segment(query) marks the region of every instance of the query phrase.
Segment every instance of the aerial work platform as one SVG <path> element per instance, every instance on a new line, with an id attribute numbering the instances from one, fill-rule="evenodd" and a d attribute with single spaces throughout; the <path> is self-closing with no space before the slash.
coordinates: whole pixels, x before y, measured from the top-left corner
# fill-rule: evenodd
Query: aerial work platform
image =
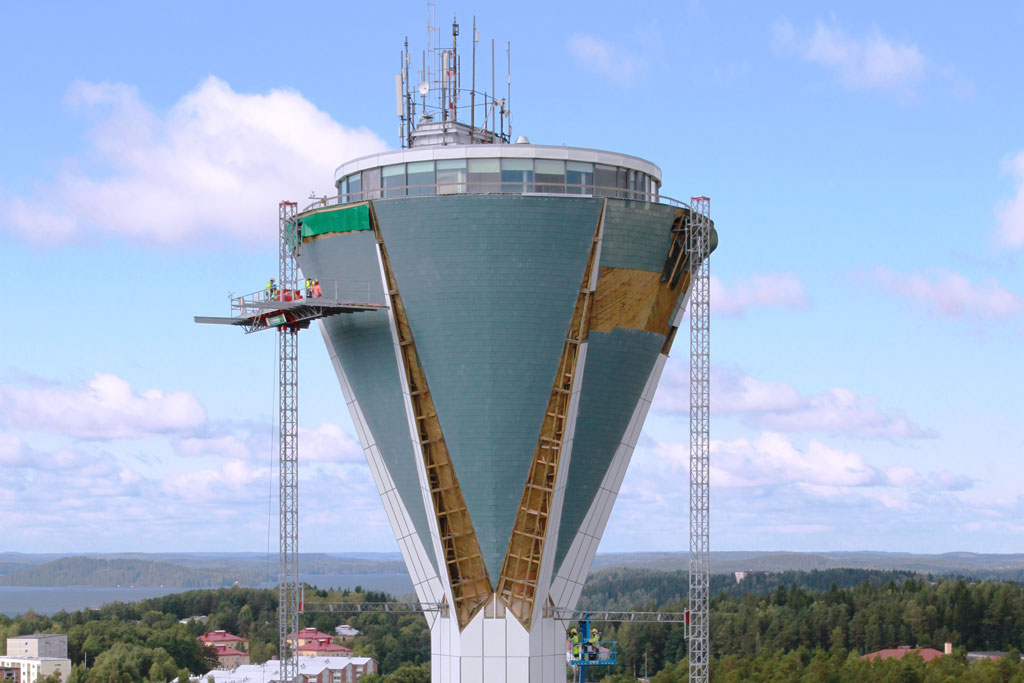
<path id="1" fill-rule="evenodd" d="M 285 289 L 263 290 L 240 296 L 230 295 L 231 315 L 227 317 L 194 316 L 196 323 L 231 325 L 241 327 L 248 333 L 286 326 L 305 330 L 313 320 L 339 314 L 387 309 L 385 303 L 370 303 L 369 282 L 324 281 L 320 286 L 321 296 L 307 296 L 305 289 Z"/>

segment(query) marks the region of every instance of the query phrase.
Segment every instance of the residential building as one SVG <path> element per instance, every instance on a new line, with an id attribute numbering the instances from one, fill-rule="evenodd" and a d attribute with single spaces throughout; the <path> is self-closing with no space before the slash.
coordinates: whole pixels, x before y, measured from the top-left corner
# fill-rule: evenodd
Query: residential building
<path id="1" fill-rule="evenodd" d="M 249 664 L 248 640 L 223 630 L 216 630 L 199 636 L 197 640 L 210 647 L 214 648 L 218 661 L 218 666 L 228 669 L 233 669 L 239 666 Z"/>
<path id="2" fill-rule="evenodd" d="M 335 644 L 330 637 L 325 637 L 305 641 L 306 643 L 298 647 L 297 651 L 300 656 L 324 657 L 339 656 L 348 656 L 354 653 L 352 649 L 341 645 Z"/>
<path id="3" fill-rule="evenodd" d="M 322 642 L 326 640 L 328 642 L 333 642 L 333 636 L 329 634 L 322 632 L 315 628 L 310 627 L 299 630 L 288 635 L 288 642 L 294 647 L 301 648 L 310 643 Z"/>
<path id="4" fill-rule="evenodd" d="M 12 682 L 16 683 L 20 683 L 20 667 L 14 667 L 0 666 L 0 681 L 4 681 L 6 683 Z"/>
<path id="5" fill-rule="evenodd" d="M 178 621 L 182 624 L 187 624 L 191 621 L 195 621 L 201 623 L 205 623 L 209 617 L 206 615 L 195 615 Z"/>
<path id="6" fill-rule="evenodd" d="M 360 635 L 360 631 L 352 626 L 345 624 L 337 626 L 334 630 L 340 642 L 345 642 L 349 639 L 354 637 Z"/>
<path id="7" fill-rule="evenodd" d="M 369 674 L 377 672 L 377 663 L 373 659 L 365 657 L 298 657 L 300 683 L 354 683 Z M 218 683 L 280 683 L 279 662 L 275 659 L 260 665 L 244 665 L 231 670 L 215 670 L 191 679 L 199 683 L 204 683 L 211 676 Z"/>
<path id="8" fill-rule="evenodd" d="M 976 662 L 984 660 L 997 660 L 1007 655 L 1009 653 L 1002 651 L 978 651 L 976 652 L 970 652 L 966 653 L 966 660 L 969 662 Z M 1021 660 L 1024 661 L 1024 654 L 1021 655 Z"/>
<path id="9" fill-rule="evenodd" d="M 250 661 L 248 653 L 226 645 L 214 645 L 216 651 L 218 660 L 218 666 L 228 669 L 234 669 L 243 665 L 248 665 Z"/>
<path id="10" fill-rule="evenodd" d="M 68 642 L 66 634 L 44 633 L 33 634 L 7 638 L 7 657 L 54 658 L 68 658 Z"/>
<path id="11" fill-rule="evenodd" d="M 196 639 L 203 643 L 215 647 L 219 645 L 233 648 L 244 652 L 248 652 L 248 640 L 223 630 L 216 630 L 203 634 Z"/>
<path id="12" fill-rule="evenodd" d="M 63 658 L 41 657 L 13 657 L 5 656 L 0 658 L 0 669 L 7 668 L 18 668 L 19 674 L 18 683 L 35 683 L 41 677 L 45 677 L 55 673 L 59 674 L 62 681 L 68 681 L 71 671 L 71 659 Z"/>

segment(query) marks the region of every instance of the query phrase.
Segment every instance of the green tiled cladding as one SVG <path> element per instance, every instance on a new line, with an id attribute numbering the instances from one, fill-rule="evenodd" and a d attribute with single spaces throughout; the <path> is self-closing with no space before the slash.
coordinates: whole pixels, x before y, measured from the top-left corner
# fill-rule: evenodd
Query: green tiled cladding
<path id="1" fill-rule="evenodd" d="M 610 333 L 590 332 L 566 492 L 564 499 L 554 567 L 560 567 L 613 459 L 665 339 L 662 334 L 619 328 Z M 600 261 L 601 268 L 623 268 L 661 272 L 670 246 L 672 224 L 677 210 L 671 206 L 631 200 L 609 200 L 606 209 Z"/>
<path id="2" fill-rule="evenodd" d="M 589 336 L 567 484 L 563 505 L 554 566 L 557 571 L 565 557 L 610 466 L 665 339 L 663 335 L 645 331 L 616 328 L 610 333 L 592 331 Z"/>
<path id="3" fill-rule="evenodd" d="M 606 212 L 600 262 L 601 267 L 623 268 L 662 272 L 671 241 L 671 226 L 677 210 L 673 206 L 630 200 L 609 200 Z"/>
<path id="4" fill-rule="evenodd" d="M 502 195 L 461 195 L 374 201 L 374 208 L 442 428 L 490 576 L 495 581 L 499 575 L 582 279 L 600 213 L 601 199 Z"/>
<path id="5" fill-rule="evenodd" d="M 413 449 L 401 387 L 401 383 L 387 311 L 369 311 L 326 317 L 323 322 L 368 426 L 435 571 L 437 566 L 416 468 L 416 455 Z M 304 276 L 327 281 L 369 281 L 371 303 L 385 303 L 373 232 L 361 231 L 324 236 L 304 244 L 298 260 Z"/>

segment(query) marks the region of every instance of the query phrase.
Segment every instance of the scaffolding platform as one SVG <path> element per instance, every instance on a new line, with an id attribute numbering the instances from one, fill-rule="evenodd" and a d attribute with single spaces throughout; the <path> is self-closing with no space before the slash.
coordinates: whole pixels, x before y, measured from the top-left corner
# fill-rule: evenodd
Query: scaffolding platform
<path id="1" fill-rule="evenodd" d="M 322 282 L 320 296 L 307 296 L 305 289 L 262 290 L 241 296 L 230 296 L 231 315 L 226 317 L 208 316 L 194 316 L 195 323 L 228 325 L 240 327 L 247 333 L 279 328 L 283 326 L 304 329 L 314 320 L 338 314 L 387 309 L 386 304 L 370 302 L 369 283 L 337 282 Z"/>

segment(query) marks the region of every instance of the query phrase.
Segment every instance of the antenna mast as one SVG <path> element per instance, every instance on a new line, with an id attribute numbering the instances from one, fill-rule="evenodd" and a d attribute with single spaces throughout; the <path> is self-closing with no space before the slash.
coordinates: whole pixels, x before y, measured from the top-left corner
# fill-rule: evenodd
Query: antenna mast
<path id="1" fill-rule="evenodd" d="M 508 138 L 511 143 L 512 140 L 512 134 L 511 111 L 510 101 L 511 89 L 511 73 L 510 50 L 510 41 L 506 41 L 507 78 L 507 96 L 505 104 L 505 110 L 508 115 Z"/>
<path id="2" fill-rule="evenodd" d="M 472 49 L 472 65 L 471 88 L 471 121 L 470 123 L 471 129 L 475 130 L 475 97 L 476 93 L 475 88 L 476 45 L 478 41 L 478 35 L 476 27 L 476 19 L 474 14 L 473 20 Z"/>

